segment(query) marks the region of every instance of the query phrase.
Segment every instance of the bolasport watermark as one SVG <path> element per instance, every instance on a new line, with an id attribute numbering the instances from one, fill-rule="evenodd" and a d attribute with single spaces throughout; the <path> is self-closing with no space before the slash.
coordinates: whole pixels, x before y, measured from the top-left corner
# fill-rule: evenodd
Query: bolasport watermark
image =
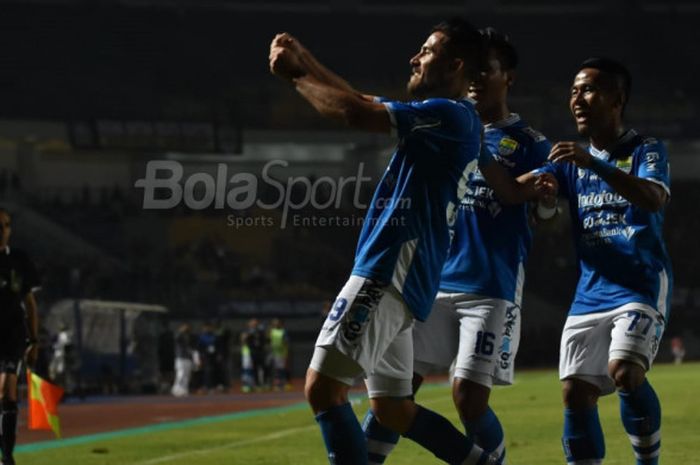
<path id="1" fill-rule="evenodd" d="M 372 220 L 365 219 L 364 214 L 368 207 L 361 198 L 363 192 L 375 186 L 372 178 L 366 175 L 364 163 L 359 163 L 356 172 L 351 176 L 334 178 L 329 176 L 313 177 L 284 175 L 290 163 L 284 160 L 273 160 L 266 163 L 259 172 L 237 172 L 225 163 L 220 163 L 207 172 L 197 172 L 186 174 L 182 163 L 172 160 L 152 160 L 147 163 L 144 177 L 135 181 L 135 187 L 143 189 L 143 200 L 142 207 L 146 210 L 170 210 L 182 207 L 195 211 L 211 209 L 230 212 L 226 216 L 227 225 L 234 228 L 251 227 L 315 227 L 356 226 Z M 371 200 L 376 208 L 410 209 L 412 199 L 406 198 L 397 199 L 376 197 Z M 401 215 L 393 215 L 389 220 L 392 226 L 404 226 L 405 218 Z M 335 210 L 339 214 L 329 214 L 329 210 Z M 354 212 L 348 213 L 348 204 Z"/>

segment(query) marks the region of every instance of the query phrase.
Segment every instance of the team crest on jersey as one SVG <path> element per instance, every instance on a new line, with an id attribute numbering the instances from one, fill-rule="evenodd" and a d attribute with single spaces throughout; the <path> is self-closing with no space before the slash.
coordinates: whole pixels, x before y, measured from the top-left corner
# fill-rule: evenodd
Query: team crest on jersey
<path id="1" fill-rule="evenodd" d="M 514 139 L 507 137 L 501 139 L 498 145 L 498 153 L 503 156 L 508 156 L 515 152 L 518 146 L 518 142 Z"/>
<path id="2" fill-rule="evenodd" d="M 631 172 L 632 168 L 632 156 L 622 159 L 618 159 L 615 163 L 617 168 L 628 174 Z"/>

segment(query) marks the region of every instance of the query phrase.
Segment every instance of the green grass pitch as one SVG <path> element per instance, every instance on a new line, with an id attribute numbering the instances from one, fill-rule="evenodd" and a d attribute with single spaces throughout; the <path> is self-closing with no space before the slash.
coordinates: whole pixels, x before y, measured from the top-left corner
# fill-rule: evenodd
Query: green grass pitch
<path id="1" fill-rule="evenodd" d="M 327 465 L 321 438 L 311 413 L 305 405 L 298 405 L 267 411 L 258 411 L 229 418 L 225 417 L 191 422 L 169 429 L 146 430 L 140 433 L 88 441 L 84 443 L 33 451 L 25 448 L 15 456 L 19 465 L 220 465 Z M 507 436 L 508 462 L 512 465 L 559 465 L 565 463 L 560 444 L 561 425 L 562 421 L 560 387 L 555 371 L 530 371 L 518 373 L 515 386 L 494 389 L 491 403 L 501 419 Z M 665 365 L 655 366 L 649 377 L 660 397 L 663 411 L 662 432 L 662 464 L 700 465 L 700 363 L 677 366 Z M 634 464 L 632 451 L 619 419 L 617 395 L 610 395 L 600 401 L 600 415 L 606 437 L 606 465 Z M 447 385 L 428 385 L 418 394 L 418 402 L 443 414 L 458 424 Z M 402 440 L 387 461 L 387 465 L 427 465 L 441 463 L 425 450 L 407 440 Z M 363 416 L 367 406 L 366 402 L 358 401 L 355 406 L 358 416 Z"/>

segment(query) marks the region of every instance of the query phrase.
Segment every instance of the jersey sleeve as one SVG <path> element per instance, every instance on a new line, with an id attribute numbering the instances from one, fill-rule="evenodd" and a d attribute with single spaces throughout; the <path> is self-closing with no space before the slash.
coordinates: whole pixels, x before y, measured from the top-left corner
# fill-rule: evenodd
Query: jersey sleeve
<path id="1" fill-rule="evenodd" d="M 536 169 L 546 164 L 552 146 L 551 142 L 547 139 L 543 139 L 532 143 L 531 154 L 529 158 L 531 162 L 531 169 Z"/>
<path id="2" fill-rule="evenodd" d="M 661 186 L 670 196 L 670 169 L 667 152 L 665 146 L 659 141 L 655 139 L 647 139 L 641 149 L 638 153 L 639 161 L 636 175 L 641 178 L 655 183 Z"/>
<path id="3" fill-rule="evenodd" d="M 423 136 L 429 138 L 437 138 L 457 140 L 467 139 L 474 129 L 476 124 L 480 124 L 475 112 L 470 112 L 465 106 L 454 100 L 438 98 L 421 101 L 406 102 L 388 101 L 380 102 L 385 105 L 389 114 L 392 126 L 400 139 L 412 135 Z"/>

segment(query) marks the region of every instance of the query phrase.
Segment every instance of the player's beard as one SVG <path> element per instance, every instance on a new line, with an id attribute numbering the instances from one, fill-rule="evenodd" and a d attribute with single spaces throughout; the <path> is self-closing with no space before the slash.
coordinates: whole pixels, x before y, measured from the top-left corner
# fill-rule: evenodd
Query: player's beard
<path id="1" fill-rule="evenodd" d="M 426 79 L 423 75 L 418 76 L 416 75 L 412 75 L 407 84 L 407 91 L 413 98 L 420 99 L 425 99 L 434 96 L 439 96 L 444 93 L 442 89 L 446 89 L 447 85 L 443 80 L 437 79 L 434 77 Z"/>
<path id="2" fill-rule="evenodd" d="M 425 97 L 427 89 L 425 84 L 420 76 L 414 74 L 410 77 L 406 87 L 408 93 L 411 97 L 419 99 Z"/>

